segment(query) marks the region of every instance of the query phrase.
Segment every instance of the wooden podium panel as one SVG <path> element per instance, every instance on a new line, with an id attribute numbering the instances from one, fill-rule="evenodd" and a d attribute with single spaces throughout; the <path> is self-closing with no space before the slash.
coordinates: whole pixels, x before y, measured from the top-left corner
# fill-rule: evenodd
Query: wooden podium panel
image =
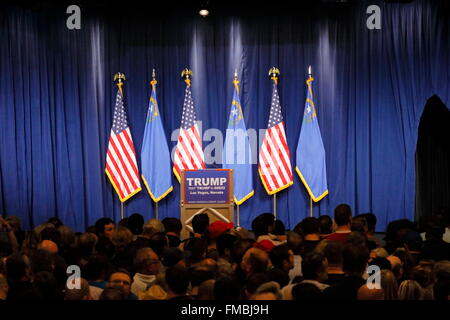
<path id="1" fill-rule="evenodd" d="M 187 170 L 181 172 L 181 182 L 180 207 L 181 213 L 180 217 L 183 227 L 181 234 L 181 239 L 185 239 L 189 237 L 189 233 L 193 231 L 191 223 L 195 215 L 202 213 L 208 214 L 211 223 L 218 220 L 226 222 L 234 222 L 234 211 L 233 170 L 229 169 L 204 169 L 202 170 Z M 226 182 L 221 181 L 226 175 Z M 221 189 L 225 186 L 225 190 Z"/>

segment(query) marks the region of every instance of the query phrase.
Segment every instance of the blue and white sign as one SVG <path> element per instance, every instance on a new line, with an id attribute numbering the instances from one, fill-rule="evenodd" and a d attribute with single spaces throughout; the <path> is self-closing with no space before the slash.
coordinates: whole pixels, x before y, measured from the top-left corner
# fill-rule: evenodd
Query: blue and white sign
<path id="1" fill-rule="evenodd" d="M 230 170 L 221 169 L 217 170 L 211 169 L 212 170 L 205 169 L 207 170 L 201 170 L 185 171 L 185 203 L 190 204 L 200 203 L 211 204 L 222 204 L 229 203 L 230 199 L 229 191 L 230 177 Z"/>

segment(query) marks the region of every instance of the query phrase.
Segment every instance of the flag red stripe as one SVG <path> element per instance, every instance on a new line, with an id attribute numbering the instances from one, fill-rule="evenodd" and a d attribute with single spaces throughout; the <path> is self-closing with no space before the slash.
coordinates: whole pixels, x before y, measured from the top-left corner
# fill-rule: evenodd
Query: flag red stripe
<path id="1" fill-rule="evenodd" d="M 184 131 L 183 134 L 180 134 L 179 139 L 180 140 L 178 140 L 182 147 L 185 152 L 185 155 L 184 155 L 177 149 L 179 152 L 181 156 L 186 162 L 184 166 L 185 169 L 189 169 L 189 164 L 195 169 L 199 168 L 196 164 L 195 160 L 193 158 L 193 151 L 189 148 L 190 144 L 189 137 L 185 135 Z"/>
<path id="2" fill-rule="evenodd" d="M 274 144 L 278 147 L 277 148 L 278 155 L 284 167 L 285 171 L 291 181 L 292 179 L 292 175 L 291 168 L 288 164 L 287 161 L 291 162 L 290 161 L 289 159 L 286 159 L 282 151 L 281 152 L 281 147 L 283 147 L 287 155 L 289 156 L 289 149 L 284 145 L 280 147 L 278 144 Z M 280 140 L 282 140 L 281 133 L 280 133 L 278 125 L 277 124 L 276 129 L 278 131 L 273 132 L 271 131 L 270 133 L 271 137 L 276 134 L 279 133 L 278 136 Z M 271 140 L 274 141 L 275 141 L 275 137 Z"/>
<path id="3" fill-rule="evenodd" d="M 117 172 L 119 176 L 120 180 L 120 181 L 125 188 L 127 194 L 131 193 L 129 189 L 127 184 L 124 179 L 123 176 L 122 172 L 117 164 L 117 163 L 111 154 L 111 152 L 108 148 L 108 156 Z M 120 185 L 118 185 L 118 188 L 120 188 Z M 112 138 L 110 141 L 111 142 Z"/>
<path id="4" fill-rule="evenodd" d="M 203 153 L 201 149 L 199 150 L 197 146 L 201 146 L 201 141 L 198 133 L 196 129 L 196 125 L 187 130 L 188 135 L 190 142 L 190 144 L 194 152 L 197 159 L 200 164 L 200 168 L 204 168 Z M 197 144 L 195 144 L 195 142 L 191 136 L 191 134 L 193 134 L 195 139 L 196 139 Z"/>
<path id="5" fill-rule="evenodd" d="M 262 164 L 263 164 L 262 169 L 262 173 L 266 175 L 269 174 L 274 185 L 275 185 L 275 189 L 272 189 L 271 185 L 267 185 L 268 188 L 272 191 L 279 188 L 280 187 L 278 182 L 268 161 L 263 152 L 260 152 L 261 157 L 263 161 Z"/>
<path id="6" fill-rule="evenodd" d="M 133 144 L 132 140 L 131 142 L 130 140 L 127 133 L 127 130 L 123 130 L 118 136 L 116 136 L 124 152 L 126 157 L 127 157 L 128 161 L 131 166 L 133 170 L 135 175 L 134 178 L 138 178 L 138 170 L 133 160 L 132 159 L 130 154 L 126 148 L 122 140 L 122 136 L 123 138 L 124 136 L 128 143 L 128 146 L 132 149 L 131 147 Z M 134 179 L 133 178 L 133 183 L 134 181 Z"/>
<path id="7" fill-rule="evenodd" d="M 133 189 L 133 190 L 138 188 L 134 180 L 132 175 L 129 171 L 126 165 L 125 159 L 123 159 L 123 157 L 113 139 L 111 137 L 111 145 L 113 148 L 122 166 L 123 170 L 128 178 L 128 179 L 130 182 Z M 124 148 L 123 143 L 122 145 L 119 137 L 118 140 L 120 145 L 121 143 L 122 148 Z M 124 152 L 126 155 L 128 154 L 125 149 Z M 125 179 L 124 182 L 126 183 Z"/>
<path id="8" fill-rule="evenodd" d="M 125 134 L 124 135 L 128 143 L 128 146 L 129 144 L 131 150 L 132 150 L 134 156 L 136 153 L 134 147 L 134 145 L 131 137 L 129 133 L 128 134 L 129 128 L 128 128 L 125 130 L 121 132 Z M 138 173 L 137 174 L 138 176 Z"/>
<path id="9" fill-rule="evenodd" d="M 277 176 L 280 178 L 284 186 L 285 184 L 286 186 L 287 182 L 282 172 L 281 171 L 280 164 L 273 154 L 272 148 L 271 147 L 267 140 L 269 139 L 272 141 L 272 145 L 273 143 L 271 136 L 271 130 L 273 129 L 270 129 L 266 132 L 268 132 L 267 139 L 265 142 L 267 150 L 272 160 L 276 167 L 277 168 L 274 168 L 278 174 Z M 273 168 L 272 171 L 274 171 Z"/>
<path id="10" fill-rule="evenodd" d="M 124 199 L 124 195 L 120 185 L 116 178 L 116 177 L 112 171 L 108 164 L 106 164 L 106 169 L 109 175 L 113 181 L 119 192 L 120 198 Z"/>
<path id="11" fill-rule="evenodd" d="M 176 168 L 178 174 L 180 174 L 183 169 L 188 169 L 188 167 L 184 160 L 183 155 L 182 157 L 181 153 L 177 147 L 176 152 L 179 161 L 180 161 L 182 165 L 181 169 L 178 165 L 179 164 L 175 164 L 175 168 Z"/>

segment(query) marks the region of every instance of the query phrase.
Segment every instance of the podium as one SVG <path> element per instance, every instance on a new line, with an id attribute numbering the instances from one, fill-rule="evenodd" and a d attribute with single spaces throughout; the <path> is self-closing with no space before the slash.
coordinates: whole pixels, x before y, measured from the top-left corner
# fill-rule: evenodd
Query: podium
<path id="1" fill-rule="evenodd" d="M 234 222 L 234 213 L 233 170 L 229 169 L 204 169 L 202 170 L 185 170 L 181 172 L 180 217 L 183 227 L 181 234 L 181 239 L 186 239 L 193 230 L 191 223 L 195 215 L 203 213 L 208 214 L 211 223 L 217 220 L 223 221 L 227 223 Z"/>

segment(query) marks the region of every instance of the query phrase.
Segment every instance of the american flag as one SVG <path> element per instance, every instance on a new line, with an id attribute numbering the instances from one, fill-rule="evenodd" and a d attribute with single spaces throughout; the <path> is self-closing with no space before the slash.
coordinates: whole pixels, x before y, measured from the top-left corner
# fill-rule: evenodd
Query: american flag
<path id="1" fill-rule="evenodd" d="M 289 148 L 288 148 L 284 125 L 276 82 L 274 82 L 273 87 L 271 106 L 268 124 L 268 128 L 265 134 L 264 139 L 259 154 L 259 165 L 258 169 L 264 186 L 269 195 L 275 194 L 277 192 L 288 187 L 293 184 L 292 170 L 291 165 Z"/>
<path id="2" fill-rule="evenodd" d="M 205 169 L 204 156 L 202 148 L 202 142 L 196 122 L 196 115 L 189 81 L 188 79 L 186 88 L 182 115 L 181 126 L 174 157 L 174 164 L 173 171 L 179 182 L 180 180 L 180 175 L 182 170 L 195 169 Z"/>
<path id="3" fill-rule="evenodd" d="M 141 190 L 135 151 L 131 135 L 130 129 L 128 124 L 123 102 L 122 90 L 120 88 L 117 93 L 112 127 L 108 147 L 106 161 L 106 173 L 119 197 L 121 202 L 125 201 Z"/>

